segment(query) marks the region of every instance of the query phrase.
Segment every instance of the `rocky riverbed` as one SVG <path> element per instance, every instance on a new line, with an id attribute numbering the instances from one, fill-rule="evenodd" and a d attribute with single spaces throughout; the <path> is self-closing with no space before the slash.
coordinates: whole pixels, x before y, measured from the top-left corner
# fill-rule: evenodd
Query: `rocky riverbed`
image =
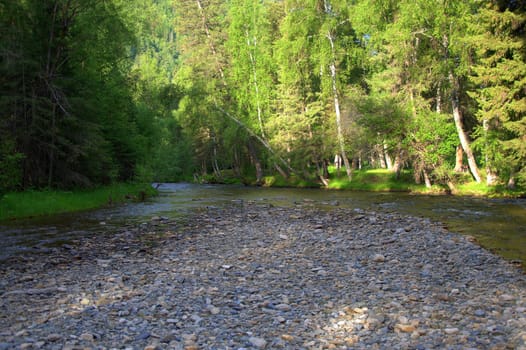
<path id="1" fill-rule="evenodd" d="M 476 245 L 469 238 L 449 232 L 440 225 L 421 218 L 337 208 L 322 210 L 313 208 L 306 202 L 287 208 L 251 202 L 236 202 L 225 208 L 207 208 L 182 221 L 156 217 L 146 224 L 124 227 L 112 233 L 70 242 L 60 247 L 12 258 L 0 264 L 0 349 L 374 349 L 526 349 L 526 277 L 522 271 Z"/>

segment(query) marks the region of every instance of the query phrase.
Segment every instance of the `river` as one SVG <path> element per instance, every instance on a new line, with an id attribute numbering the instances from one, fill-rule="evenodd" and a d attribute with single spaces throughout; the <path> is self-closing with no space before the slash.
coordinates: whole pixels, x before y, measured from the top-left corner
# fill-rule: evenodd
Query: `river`
<path id="1" fill-rule="evenodd" d="M 473 236 L 483 246 L 509 260 L 520 262 L 526 267 L 526 199 L 490 199 L 466 197 L 413 195 L 404 193 L 382 193 L 335 191 L 316 189 L 285 189 L 250 187 L 227 185 L 202 185 L 183 183 L 175 184 L 160 184 L 159 195 L 142 203 L 130 203 L 91 211 L 12 221 L 0 223 L 0 261 L 13 255 L 42 250 L 63 244 L 80 237 L 107 233 L 122 225 L 137 224 L 148 220 L 154 216 L 163 216 L 171 218 L 181 218 L 195 210 L 209 206 L 221 206 L 234 201 L 251 201 L 262 202 L 278 206 L 313 205 L 325 208 L 340 207 L 354 209 L 397 212 L 428 218 L 441 222 L 451 231 Z"/>

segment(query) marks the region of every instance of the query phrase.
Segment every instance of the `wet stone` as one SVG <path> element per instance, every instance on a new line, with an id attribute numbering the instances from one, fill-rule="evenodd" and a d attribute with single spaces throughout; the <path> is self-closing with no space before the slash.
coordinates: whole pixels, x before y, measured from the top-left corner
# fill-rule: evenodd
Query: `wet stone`
<path id="1" fill-rule="evenodd" d="M 302 201 L 291 207 L 273 207 L 259 201 L 236 201 L 223 208 L 201 208 L 184 220 L 174 221 L 158 216 L 140 225 L 118 228 L 104 227 L 112 233 L 86 238 L 49 250 L 37 250 L 23 259 L 11 259 L 0 264 L 0 349 L 189 349 L 439 349 L 524 349 L 526 342 L 526 278 L 522 271 L 479 247 L 470 239 L 447 231 L 440 225 L 421 218 L 328 205 L 319 210 L 310 201 Z"/>

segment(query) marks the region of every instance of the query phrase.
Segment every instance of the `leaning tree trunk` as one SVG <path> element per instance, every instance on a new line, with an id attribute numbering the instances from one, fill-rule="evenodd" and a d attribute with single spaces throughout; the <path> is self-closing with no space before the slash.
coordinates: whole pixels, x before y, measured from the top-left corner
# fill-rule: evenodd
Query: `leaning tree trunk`
<path id="1" fill-rule="evenodd" d="M 476 182 L 479 183 L 481 182 L 481 178 L 479 172 L 474 155 L 472 151 L 470 142 L 468 137 L 464 130 L 462 116 L 459 103 L 459 93 L 457 87 L 458 83 L 454 77 L 452 72 L 450 72 L 450 79 L 453 85 L 453 89 L 451 99 L 454 120 L 457 131 L 462 148 L 465 153 L 467 157 L 469 167 L 472 174 Z"/>
<path id="2" fill-rule="evenodd" d="M 290 173 L 297 173 L 287 162 L 274 151 L 266 139 L 262 122 L 261 108 L 259 102 L 259 92 L 257 84 L 257 77 L 255 69 L 255 61 L 253 61 L 253 56 L 250 56 L 252 62 L 255 86 L 258 104 L 257 108 L 258 110 L 258 119 L 260 123 L 260 128 L 262 136 L 257 135 L 254 131 L 233 115 L 220 107 L 218 103 L 214 101 L 216 108 L 246 131 L 258 141 L 273 155 L 275 155 Z M 228 86 L 219 56 L 214 43 L 210 29 L 209 23 L 204 10 L 202 0 L 195 0 L 201 17 L 202 26 L 206 36 L 209 45 L 210 51 L 217 64 L 217 69 L 221 78 L 222 84 L 226 89 Z M 274 164 L 279 167 L 278 163 Z M 248 42 L 249 46 L 250 42 Z"/>
<path id="3" fill-rule="evenodd" d="M 454 74 L 453 70 L 450 66 L 448 73 L 449 81 L 452 89 L 450 98 L 453 112 L 454 121 L 457 132 L 462 148 L 466 154 L 470 171 L 477 183 L 481 183 L 481 179 L 474 155 L 472 151 L 470 141 L 464 129 L 462 113 L 460 107 L 460 86 L 458 79 Z M 450 58 L 449 45 L 449 36 L 444 34 L 442 43 L 444 51 L 444 58 L 447 62 Z"/>

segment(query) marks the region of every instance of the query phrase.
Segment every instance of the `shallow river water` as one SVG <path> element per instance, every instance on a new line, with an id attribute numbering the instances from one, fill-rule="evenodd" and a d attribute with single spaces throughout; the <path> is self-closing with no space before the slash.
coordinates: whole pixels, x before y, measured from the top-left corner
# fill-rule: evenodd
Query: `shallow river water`
<path id="1" fill-rule="evenodd" d="M 510 260 L 521 262 L 526 267 L 526 199 L 489 199 L 447 196 L 425 196 L 402 193 L 382 193 L 335 191 L 315 189 L 288 189 L 262 188 L 226 185 L 201 185 L 182 183 L 175 184 L 161 184 L 159 188 L 160 195 L 143 203 L 133 203 L 92 211 L 5 222 L 0 222 L 0 261 L 13 255 L 47 248 L 63 244 L 78 237 L 106 233 L 122 225 L 140 223 L 148 220 L 154 216 L 164 216 L 172 218 L 183 217 L 192 211 L 208 206 L 220 206 L 233 201 L 252 201 L 263 202 L 279 206 L 312 205 L 327 208 L 336 206 L 354 209 L 397 212 L 428 218 L 442 222 L 449 230 L 473 236 L 481 245 Z"/>

